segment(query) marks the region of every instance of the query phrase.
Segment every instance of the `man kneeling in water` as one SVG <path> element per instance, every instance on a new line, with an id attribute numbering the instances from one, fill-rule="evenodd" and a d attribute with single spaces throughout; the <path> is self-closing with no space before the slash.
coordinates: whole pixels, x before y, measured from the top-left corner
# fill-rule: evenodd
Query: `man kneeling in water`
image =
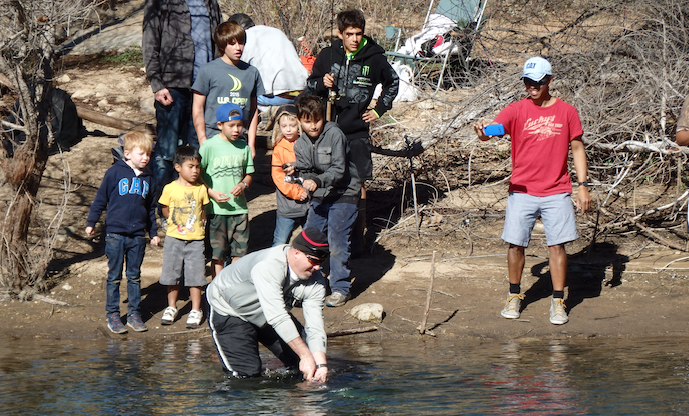
<path id="1" fill-rule="evenodd" d="M 326 339 L 322 312 L 325 301 L 325 281 L 319 269 L 329 254 L 327 237 L 315 228 L 307 228 L 296 237 L 291 245 L 280 245 L 248 254 L 224 268 L 208 286 L 207 297 L 210 307 L 209 323 L 218 353 L 225 370 L 239 377 L 260 377 L 262 365 L 259 355 L 258 341 L 265 346 L 288 367 L 298 367 L 305 379 L 322 382 L 327 381 Z M 289 311 L 293 306 L 302 306 L 305 323 L 305 329 Z"/>

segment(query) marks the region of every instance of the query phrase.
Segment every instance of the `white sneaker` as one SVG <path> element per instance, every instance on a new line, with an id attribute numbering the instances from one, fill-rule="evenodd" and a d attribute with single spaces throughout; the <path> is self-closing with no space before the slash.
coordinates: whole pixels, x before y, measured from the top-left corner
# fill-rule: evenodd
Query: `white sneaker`
<path id="1" fill-rule="evenodd" d="M 164 311 L 161 320 L 161 324 L 164 325 L 169 325 L 173 324 L 173 323 L 176 318 L 178 311 L 176 308 L 168 306 Z"/>
<path id="2" fill-rule="evenodd" d="M 564 324 L 568 322 L 568 317 L 565 309 L 565 305 L 564 300 L 559 298 L 557 299 L 553 298 L 551 301 L 550 314 L 550 322 L 556 325 L 560 325 Z"/>
<path id="3" fill-rule="evenodd" d="M 187 328 L 196 328 L 200 325 L 203 318 L 203 315 L 202 311 L 198 310 L 191 310 L 188 316 L 186 323 Z"/>
<path id="4" fill-rule="evenodd" d="M 524 298 L 524 295 L 520 294 L 514 294 L 510 293 L 505 306 L 501 312 L 501 316 L 508 319 L 515 319 L 519 318 L 520 314 L 520 310 L 521 302 Z"/>

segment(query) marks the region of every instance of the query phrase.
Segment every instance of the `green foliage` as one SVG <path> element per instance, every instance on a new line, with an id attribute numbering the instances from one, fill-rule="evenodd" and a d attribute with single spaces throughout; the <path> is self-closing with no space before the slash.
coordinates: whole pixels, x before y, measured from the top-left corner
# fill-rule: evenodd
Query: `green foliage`
<path id="1" fill-rule="evenodd" d="M 129 48 L 122 52 L 117 54 L 103 57 L 102 61 L 119 67 L 124 66 L 135 66 L 142 67 L 144 64 L 141 48 L 137 46 Z"/>

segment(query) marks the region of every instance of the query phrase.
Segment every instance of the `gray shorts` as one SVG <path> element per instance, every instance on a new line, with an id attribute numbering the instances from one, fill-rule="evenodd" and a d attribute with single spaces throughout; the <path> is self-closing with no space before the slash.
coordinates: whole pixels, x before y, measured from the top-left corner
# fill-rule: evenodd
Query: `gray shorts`
<path id="1" fill-rule="evenodd" d="M 533 228 L 539 213 L 545 230 L 547 246 L 552 246 L 569 242 L 578 238 L 575 220 L 574 206 L 569 193 L 565 193 L 544 197 L 533 196 L 523 193 L 512 192 L 508 195 L 504 229 L 501 237 L 505 242 L 515 245 L 524 247 L 528 246 Z"/>
<path id="2" fill-rule="evenodd" d="M 188 287 L 200 287 L 206 285 L 204 248 L 204 240 L 195 240 L 187 241 L 168 236 L 165 238 L 164 247 L 162 273 L 159 280 L 160 284 L 165 285 L 179 285 L 182 277 L 182 268 L 184 265 L 184 285 Z"/>

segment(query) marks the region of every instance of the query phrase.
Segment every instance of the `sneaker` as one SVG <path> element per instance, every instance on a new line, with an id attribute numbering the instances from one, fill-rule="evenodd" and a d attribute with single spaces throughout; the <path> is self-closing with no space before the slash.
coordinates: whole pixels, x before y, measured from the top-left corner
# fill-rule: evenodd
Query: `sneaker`
<path id="1" fill-rule="evenodd" d="M 108 323 L 108 327 L 111 332 L 118 334 L 122 334 L 127 332 L 126 328 L 123 324 L 119 313 L 114 312 L 106 315 L 106 318 Z"/>
<path id="2" fill-rule="evenodd" d="M 564 324 L 568 322 L 568 316 L 566 312 L 566 307 L 563 299 L 557 298 L 558 299 L 553 298 L 551 301 L 550 314 L 550 322 L 556 325 L 560 325 Z"/>
<path id="3" fill-rule="evenodd" d="M 334 292 L 327 298 L 326 305 L 329 307 L 339 307 L 345 305 L 347 301 L 351 299 L 351 294 L 345 294 L 338 292 Z"/>
<path id="4" fill-rule="evenodd" d="M 176 308 L 168 306 L 164 311 L 161 320 L 161 324 L 164 325 L 171 325 L 175 320 L 177 316 L 178 311 Z"/>
<path id="5" fill-rule="evenodd" d="M 200 325 L 203 318 L 203 312 L 199 310 L 191 310 L 188 315 L 188 317 L 186 323 L 186 327 L 191 329 L 198 328 Z"/>
<path id="6" fill-rule="evenodd" d="M 520 294 L 514 294 L 510 293 L 505 306 L 501 312 L 501 316 L 508 319 L 518 319 L 520 315 L 520 310 L 521 302 L 524 298 L 524 295 Z"/>
<path id="7" fill-rule="evenodd" d="M 139 332 L 143 332 L 148 330 L 148 329 L 142 320 L 139 314 L 137 313 L 129 314 L 129 315 L 127 319 L 127 326 L 131 327 L 134 331 Z"/>

